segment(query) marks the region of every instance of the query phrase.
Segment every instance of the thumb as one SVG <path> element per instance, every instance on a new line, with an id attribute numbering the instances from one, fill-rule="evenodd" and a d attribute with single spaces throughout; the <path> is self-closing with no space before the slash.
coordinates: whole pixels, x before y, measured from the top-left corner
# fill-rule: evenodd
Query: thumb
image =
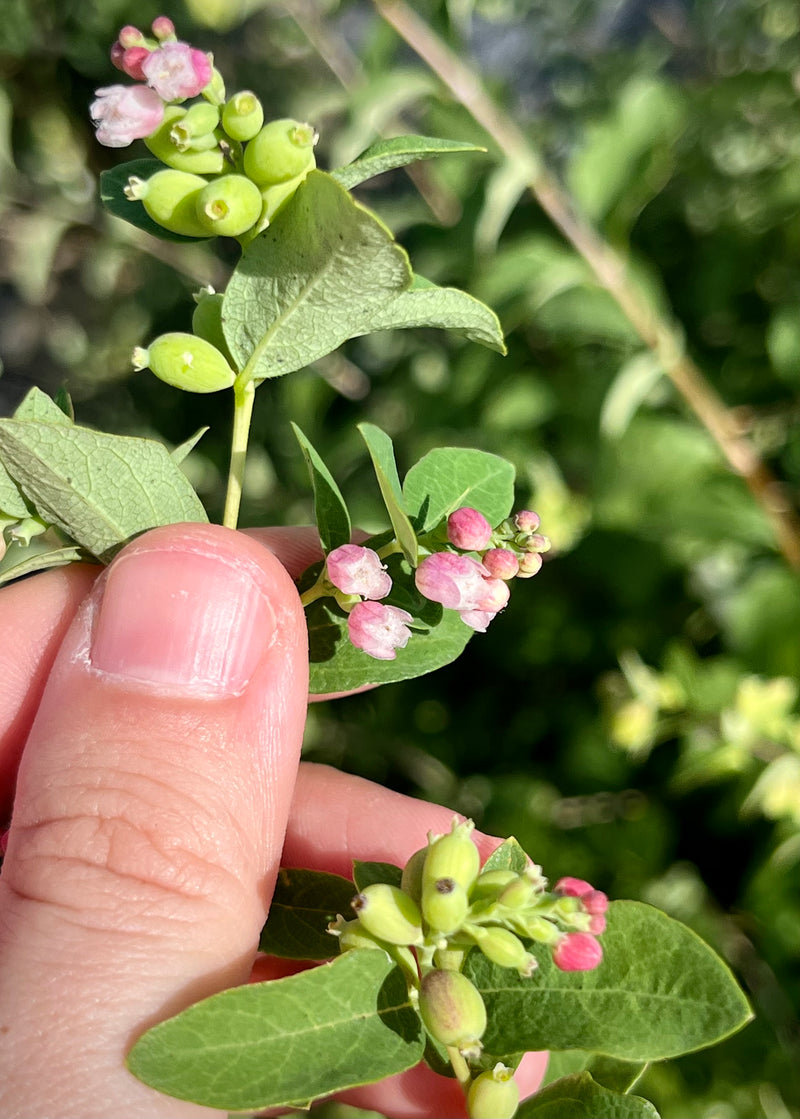
<path id="1" fill-rule="evenodd" d="M 147 1025 L 248 976 L 276 875 L 297 767 L 307 692 L 307 650 L 303 613 L 291 580 L 276 558 L 253 539 L 218 526 L 178 525 L 150 532 L 123 550 L 83 603 L 58 654 L 22 759 L 6 860 L 0 882 L 0 1115 L 33 1117 L 208 1116 L 218 1113 L 169 1099 L 141 1085 L 124 1068 L 125 1051 Z"/>

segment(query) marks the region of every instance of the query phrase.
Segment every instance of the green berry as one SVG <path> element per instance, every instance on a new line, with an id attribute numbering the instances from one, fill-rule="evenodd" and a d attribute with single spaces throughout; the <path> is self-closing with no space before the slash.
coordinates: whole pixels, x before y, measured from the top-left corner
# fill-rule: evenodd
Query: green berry
<path id="1" fill-rule="evenodd" d="M 196 303 L 192 319 L 192 333 L 209 342 L 224 355 L 229 364 L 234 365 L 224 334 L 222 324 L 222 310 L 224 294 L 215 292 L 209 288 L 201 288 L 193 297 Z"/>
<path id="2" fill-rule="evenodd" d="M 530 878 L 523 874 L 517 876 L 504 887 L 499 895 L 498 900 L 501 905 L 511 909 L 523 909 L 531 905 L 535 899 L 536 889 Z"/>
<path id="3" fill-rule="evenodd" d="M 264 117 L 263 105 L 252 91 L 241 91 L 233 96 L 224 107 L 222 113 L 222 125 L 225 132 L 233 139 L 242 142 L 252 140 L 262 128 Z"/>
<path id="4" fill-rule="evenodd" d="M 448 970 L 434 969 L 423 978 L 420 990 L 419 1008 L 423 1023 L 433 1038 L 445 1045 L 458 1047 L 463 1054 L 478 1055 L 480 1051 L 480 1039 L 485 1031 L 487 1023 L 486 1009 L 482 997 L 477 989 L 463 973 Z"/>
<path id="5" fill-rule="evenodd" d="M 529 977 L 538 965 L 536 958 L 526 950 L 521 940 L 510 930 L 499 927 L 472 929 L 473 935 L 480 949 L 487 958 L 499 966 L 516 969 L 522 977 Z"/>
<path id="6" fill-rule="evenodd" d="M 469 903 L 466 890 L 452 878 L 441 878 L 432 883 L 426 883 L 423 888 L 421 903 L 422 913 L 431 931 L 446 936 L 456 932 L 461 926 L 467 914 Z"/>
<path id="7" fill-rule="evenodd" d="M 208 393 L 231 387 L 235 380 L 235 374 L 222 354 L 206 340 L 187 333 L 175 332 L 161 335 L 146 350 L 137 347 L 133 356 L 134 369 L 149 367 L 156 376 L 170 385 L 188 392 Z"/>
<path id="8" fill-rule="evenodd" d="M 306 172 L 315 165 L 313 148 L 317 137 L 312 127 L 292 119 L 278 119 L 264 125 L 246 147 L 244 154 L 244 169 L 249 178 L 262 187 L 285 182 Z"/>
<path id="9" fill-rule="evenodd" d="M 470 836 L 474 826 L 471 821 L 459 824 L 455 819 L 450 832 L 435 839 L 430 843 L 423 870 L 423 886 L 442 878 L 450 878 L 468 891 L 476 881 L 480 867 L 480 855 Z"/>
<path id="10" fill-rule="evenodd" d="M 174 233 L 196 237 L 208 237 L 209 233 L 198 220 L 196 212 L 196 199 L 207 184 L 205 178 L 188 172 L 170 168 L 157 172 L 146 181 L 133 176 L 129 179 L 124 192 L 129 199 L 141 201 L 147 213 L 155 222 Z"/>
<path id="11" fill-rule="evenodd" d="M 199 222 L 208 232 L 223 236 L 238 236 L 252 227 L 259 218 L 262 208 L 262 199 L 258 187 L 249 179 L 242 175 L 229 174 L 213 180 L 205 186 L 196 199 L 196 211 Z"/>
<path id="12" fill-rule="evenodd" d="M 517 875 L 513 871 L 507 870 L 484 871 L 479 875 L 470 892 L 470 897 L 473 901 L 482 900 L 496 900 L 503 888 L 516 879 Z"/>
<path id="13" fill-rule="evenodd" d="M 179 152 L 190 150 L 207 150 L 218 145 L 214 132 L 219 123 L 219 108 L 204 101 L 195 104 L 186 110 L 185 115 L 170 128 L 169 139 Z"/>
<path id="14" fill-rule="evenodd" d="M 422 872 L 428 848 L 426 846 L 415 852 L 408 861 L 402 872 L 401 889 L 419 904 L 422 896 Z"/>
<path id="15" fill-rule="evenodd" d="M 467 1094 L 467 1103 L 470 1119 L 513 1119 L 519 1103 L 519 1090 L 511 1070 L 499 1063 L 493 1069 L 483 1072 L 470 1084 Z"/>
<path id="16" fill-rule="evenodd" d="M 423 939 L 420 911 L 415 902 L 398 888 L 384 883 L 375 883 L 368 886 L 353 899 L 352 906 L 364 928 L 374 936 L 391 944 L 407 946 L 421 944 Z"/>
<path id="17" fill-rule="evenodd" d="M 182 122 L 187 114 L 187 110 L 177 105 L 169 105 L 165 108 L 163 121 L 153 134 L 145 139 L 145 144 L 154 155 L 169 167 L 196 174 L 220 174 L 225 168 L 225 162 L 222 150 L 218 145 L 208 150 L 192 151 L 179 151 L 171 137 L 172 130 Z"/>

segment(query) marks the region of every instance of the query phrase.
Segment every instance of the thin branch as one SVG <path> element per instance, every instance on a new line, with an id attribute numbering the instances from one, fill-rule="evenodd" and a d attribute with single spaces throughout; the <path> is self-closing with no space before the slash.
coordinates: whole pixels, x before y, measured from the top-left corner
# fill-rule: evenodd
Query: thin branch
<path id="1" fill-rule="evenodd" d="M 613 297 L 645 345 L 654 352 L 667 376 L 717 444 L 731 469 L 743 479 L 770 521 L 780 551 L 791 568 L 800 571 L 800 521 L 780 482 L 769 470 L 733 415 L 686 351 L 680 327 L 663 317 L 647 296 L 630 277 L 625 259 L 577 212 L 566 190 L 545 167 L 523 131 L 493 100 L 478 77 L 403 0 L 373 0 L 379 13 L 445 84 L 510 161 L 523 160 L 534 168 L 529 185 L 531 192 L 550 219 L 591 268 L 600 285 Z"/>

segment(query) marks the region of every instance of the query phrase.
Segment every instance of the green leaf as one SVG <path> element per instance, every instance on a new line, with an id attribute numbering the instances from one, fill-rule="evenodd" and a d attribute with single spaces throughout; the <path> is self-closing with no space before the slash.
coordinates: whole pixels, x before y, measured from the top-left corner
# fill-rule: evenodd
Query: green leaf
<path id="1" fill-rule="evenodd" d="M 298 425 L 292 422 L 292 427 L 300 445 L 308 467 L 314 496 L 314 513 L 322 547 L 326 553 L 351 541 L 351 522 L 346 504 L 336 483 L 324 462 Z"/>
<path id="2" fill-rule="evenodd" d="M 60 407 L 58 403 L 35 386 L 26 395 L 15 410 L 13 416 L 14 420 L 39 421 L 65 427 L 72 426 L 72 421 L 68 414 Z"/>
<path id="3" fill-rule="evenodd" d="M 415 162 L 446 154 L 466 152 L 486 152 L 486 148 L 466 142 L 414 135 L 405 135 L 379 141 L 369 147 L 350 164 L 336 169 L 329 174 L 345 188 L 349 189 L 381 173 Z"/>
<path id="4" fill-rule="evenodd" d="M 600 417 L 600 431 L 609 438 L 618 438 L 626 431 L 634 415 L 663 376 L 662 362 L 650 351 L 636 353 L 622 365 L 607 392 L 603 402 Z"/>
<path id="5" fill-rule="evenodd" d="M 440 287 L 416 275 L 411 289 L 398 295 L 370 317 L 368 332 L 418 327 L 434 327 L 453 331 L 503 354 L 507 352 L 501 326 L 496 314 L 484 303 L 460 289 Z"/>
<path id="6" fill-rule="evenodd" d="M 528 858 L 524 850 L 514 837 L 509 837 L 495 849 L 482 866 L 482 871 L 510 870 L 517 874 L 523 873 L 528 865 Z"/>
<path id="7" fill-rule="evenodd" d="M 47 569 L 66 565 L 73 562 L 94 562 L 92 557 L 80 548 L 70 545 L 55 547 L 51 544 L 42 546 L 38 537 L 27 548 L 20 548 L 14 544 L 10 544 L 0 564 L 0 586 L 16 579 Z"/>
<path id="8" fill-rule="evenodd" d="M 490 1022 L 483 1040 L 488 1052 L 500 1054 L 525 1049 L 584 1049 L 627 1060 L 660 1060 L 708 1046 L 741 1029 L 752 1016 L 747 1002 L 726 964 L 691 930 L 652 907 L 636 902 L 613 902 L 608 911 L 608 927 L 601 939 L 604 955 L 602 964 L 590 972 L 562 972 L 554 966 L 550 952 L 535 944 L 531 949 L 539 960 L 539 967 L 530 979 L 521 979 L 513 970 L 496 967 L 477 951 L 470 953 L 464 970 L 483 993 Z"/>
<path id="9" fill-rule="evenodd" d="M 419 460 L 408 472 L 404 480 L 403 493 L 410 516 L 419 531 L 430 531 L 456 509 L 466 505 L 478 509 L 494 527 L 498 525 L 511 513 L 514 499 L 514 468 L 511 463 L 493 454 L 469 448 L 436 448 Z"/>
<path id="10" fill-rule="evenodd" d="M 210 429 L 208 425 L 198 429 L 193 435 L 179 445 L 172 449 L 170 456 L 175 464 L 180 464 L 188 456 L 205 433 Z"/>
<path id="11" fill-rule="evenodd" d="M 196 494 L 163 445 L 154 441 L 113 435 L 71 425 L 65 416 L 63 424 L 14 419 L 0 420 L 0 455 L 14 481 L 41 518 L 54 525 L 103 562 L 109 561 L 118 548 L 131 538 L 154 526 L 188 521 L 204 522 L 208 519 Z"/>
<path id="12" fill-rule="evenodd" d="M 543 1087 L 565 1076 L 581 1072 L 589 1072 L 596 1083 L 614 1091 L 624 1093 L 628 1092 L 641 1077 L 647 1067 L 647 1062 L 626 1060 L 608 1057 L 580 1050 L 565 1050 L 550 1052 Z"/>
<path id="13" fill-rule="evenodd" d="M 100 176 L 100 199 L 106 210 L 113 215 L 162 240 L 184 243 L 193 243 L 209 239 L 190 237 L 173 233 L 157 223 L 150 218 L 141 201 L 128 199 L 123 191 L 130 177 L 134 176 L 146 180 L 159 171 L 164 170 L 164 164 L 157 159 L 149 158 L 142 158 L 121 164 L 116 167 L 102 172 Z"/>
<path id="14" fill-rule="evenodd" d="M 375 425 L 368 423 L 362 423 L 357 426 L 368 448 L 384 502 L 397 540 L 410 564 L 416 568 L 418 557 L 418 547 L 417 536 L 406 511 L 406 506 L 397 471 L 392 441 L 388 435 Z"/>
<path id="15" fill-rule="evenodd" d="M 359 892 L 372 883 L 383 883 L 399 887 L 402 879 L 402 869 L 393 864 L 382 862 L 363 861 L 355 860 L 353 866 L 353 872 L 354 882 Z"/>
<path id="16" fill-rule="evenodd" d="M 522 1103 L 516 1113 L 517 1119 L 659 1119 L 658 1113 L 653 1105 L 644 1098 L 612 1091 L 596 1083 L 588 1072 L 581 1072 L 556 1081 Z"/>
<path id="17" fill-rule="evenodd" d="M 144 1034 L 129 1053 L 128 1066 L 135 1076 L 159 1091 L 211 1107 L 233 1111 L 302 1104 L 320 1096 L 379 1080 L 417 1064 L 425 1048 L 420 1018 L 411 1007 L 402 973 L 383 951 L 353 950 L 324 965 L 280 980 L 239 987 L 208 998 Z"/>
<path id="18" fill-rule="evenodd" d="M 17 486 L 0 461 L 0 517 L 19 519 L 24 519 L 30 515 L 30 510 Z"/>
<path id="19" fill-rule="evenodd" d="M 340 914 L 351 916 L 350 903 L 356 892 L 353 882 L 337 875 L 305 869 L 281 868 L 278 875 L 267 921 L 262 930 L 259 946 L 261 951 L 277 956 L 293 959 L 326 960 L 338 955 L 337 939 L 327 931 L 328 926 Z"/>
<path id="20" fill-rule="evenodd" d="M 464 624 L 455 610 L 445 610 L 430 602 L 426 608 L 429 617 L 439 619 L 424 633 L 413 633 L 405 649 L 397 649 L 395 660 L 377 660 L 350 644 L 347 629 L 347 617 L 331 599 L 320 599 L 307 608 L 310 654 L 310 694 L 324 695 L 351 690 L 369 685 L 390 683 L 423 675 L 455 660 L 463 650 L 474 631 Z M 408 599 L 401 595 L 396 566 L 392 562 L 400 557 L 390 557 L 387 566 L 395 584 L 387 602 L 409 610 L 413 585 L 408 591 Z"/>
<path id="21" fill-rule="evenodd" d="M 246 248 L 227 287 L 222 308 L 223 331 L 238 368 L 258 382 L 299 369 L 336 349 L 348 338 L 369 332 L 371 316 L 412 283 L 407 254 L 394 241 L 390 232 L 376 216 L 356 202 L 330 175 L 314 170 L 276 220 Z"/>

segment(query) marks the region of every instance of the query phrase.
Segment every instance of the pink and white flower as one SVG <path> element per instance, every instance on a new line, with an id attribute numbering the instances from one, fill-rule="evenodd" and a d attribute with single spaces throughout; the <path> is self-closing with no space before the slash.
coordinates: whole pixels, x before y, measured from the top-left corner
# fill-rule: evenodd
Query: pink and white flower
<path id="1" fill-rule="evenodd" d="M 593 970 L 601 962 L 603 953 L 600 944 L 591 933 L 573 932 L 565 935 L 556 945 L 553 952 L 553 963 L 562 971 L 582 971 Z"/>
<path id="2" fill-rule="evenodd" d="M 448 608 L 457 610 L 465 623 L 480 632 L 484 632 L 490 621 L 506 604 L 510 595 L 509 587 L 503 580 L 490 576 L 482 564 L 471 557 L 447 552 L 437 552 L 423 559 L 415 573 L 415 582 L 418 590 L 426 597 Z"/>
<path id="3" fill-rule="evenodd" d="M 143 85 L 132 86 L 114 85 L 96 90 L 96 99 L 90 106 L 91 117 L 96 126 L 96 139 L 102 144 L 109 147 L 126 147 L 136 139 L 151 135 L 163 120 L 164 105 L 157 92 Z"/>
<path id="4" fill-rule="evenodd" d="M 605 915 L 608 909 L 609 901 L 607 896 L 604 892 L 597 890 L 587 881 L 571 877 L 564 877 L 557 882 L 554 887 L 554 892 L 563 896 L 573 896 L 579 898 L 585 912 L 590 915 L 589 932 L 594 935 L 600 935 L 606 929 L 606 919 Z"/>
<path id="5" fill-rule="evenodd" d="M 142 62 L 142 70 L 148 84 L 167 102 L 178 101 L 197 96 L 208 84 L 212 76 L 212 66 L 208 55 L 186 43 L 175 41 L 166 41 Z"/>
<path id="6" fill-rule="evenodd" d="M 348 617 L 348 632 L 351 643 L 374 658 L 384 660 L 392 660 L 396 658 L 396 648 L 405 648 L 411 636 L 408 626 L 413 620 L 412 615 L 400 608 L 373 601 L 362 601 L 354 606 Z"/>
<path id="7" fill-rule="evenodd" d="M 376 552 L 369 548 L 353 544 L 345 544 L 333 550 L 327 557 L 327 574 L 330 581 L 335 587 L 346 594 L 356 594 L 371 600 L 380 600 L 390 593 L 392 581 Z"/>

